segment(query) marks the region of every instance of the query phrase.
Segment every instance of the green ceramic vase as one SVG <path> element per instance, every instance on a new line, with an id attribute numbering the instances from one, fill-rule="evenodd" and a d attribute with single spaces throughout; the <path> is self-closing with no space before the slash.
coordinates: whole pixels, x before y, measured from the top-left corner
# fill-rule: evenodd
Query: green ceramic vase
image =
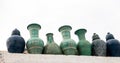
<path id="1" fill-rule="evenodd" d="M 80 55 L 91 55 L 91 46 L 90 42 L 86 40 L 85 35 L 85 33 L 88 31 L 85 29 L 79 29 L 75 31 L 75 33 L 78 37 L 79 39 L 78 46 L 77 44 L 78 50 Z"/>
<path id="2" fill-rule="evenodd" d="M 53 33 L 48 33 L 46 34 L 47 38 L 47 43 L 44 49 L 44 54 L 62 54 L 60 47 L 55 43 L 53 37 Z"/>
<path id="3" fill-rule="evenodd" d="M 71 40 L 70 31 L 72 28 L 72 27 L 68 25 L 64 25 L 65 26 L 61 26 L 59 29 L 59 32 L 61 32 L 63 39 L 60 45 L 60 46 L 62 50 L 63 54 L 68 55 L 77 55 L 78 53 L 77 49 L 77 45 L 75 41 L 72 39 Z"/>
<path id="4" fill-rule="evenodd" d="M 43 50 L 44 44 L 43 39 L 42 41 L 39 37 L 39 31 L 41 28 L 41 26 L 40 25 L 36 23 L 31 23 L 33 24 L 29 24 L 27 27 L 28 31 L 29 29 L 30 34 L 30 38 L 27 42 L 26 46 L 28 51 L 28 53 L 33 54 L 41 54 Z"/>

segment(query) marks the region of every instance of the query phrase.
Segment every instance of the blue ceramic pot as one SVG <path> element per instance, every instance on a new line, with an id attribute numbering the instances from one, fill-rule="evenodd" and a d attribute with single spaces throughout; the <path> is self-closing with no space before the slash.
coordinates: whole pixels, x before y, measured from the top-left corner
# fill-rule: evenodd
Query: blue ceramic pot
<path id="1" fill-rule="evenodd" d="M 20 31 L 16 29 L 14 30 L 13 31 L 11 37 L 8 38 L 7 43 L 7 48 L 8 52 L 13 53 L 23 53 L 25 48 L 25 43 L 24 39 L 20 36 Z"/>
<path id="2" fill-rule="evenodd" d="M 106 36 L 107 46 L 107 56 L 120 56 L 120 43 L 117 39 L 116 40 L 112 34 L 108 33 Z"/>

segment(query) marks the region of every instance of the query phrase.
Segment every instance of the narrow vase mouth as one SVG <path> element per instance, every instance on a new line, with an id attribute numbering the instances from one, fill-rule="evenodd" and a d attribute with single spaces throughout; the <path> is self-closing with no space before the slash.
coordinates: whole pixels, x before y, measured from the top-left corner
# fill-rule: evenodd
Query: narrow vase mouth
<path id="1" fill-rule="evenodd" d="M 36 23 L 31 23 L 33 24 L 29 24 L 27 27 L 28 31 L 31 27 L 36 27 L 40 29 L 42 27 L 40 25 Z"/>
<path id="2" fill-rule="evenodd" d="M 92 40 L 100 39 L 99 35 L 95 33 L 93 33 Z"/>
<path id="3" fill-rule="evenodd" d="M 12 35 L 19 35 L 20 37 L 20 32 L 16 27 L 12 32 L 11 36 Z"/>
<path id="4" fill-rule="evenodd" d="M 53 36 L 53 33 L 47 33 L 46 36 Z"/>
<path id="5" fill-rule="evenodd" d="M 113 33 L 112 35 L 109 31 L 106 36 L 106 41 L 110 39 L 115 39 L 113 35 Z"/>
<path id="6" fill-rule="evenodd" d="M 65 26 L 61 26 L 58 30 L 60 32 L 64 30 L 71 30 L 73 28 L 69 25 L 63 25 Z"/>
<path id="7" fill-rule="evenodd" d="M 79 29 L 75 31 L 76 36 L 77 34 L 86 33 L 87 31 L 87 30 L 83 28 L 84 29 Z"/>

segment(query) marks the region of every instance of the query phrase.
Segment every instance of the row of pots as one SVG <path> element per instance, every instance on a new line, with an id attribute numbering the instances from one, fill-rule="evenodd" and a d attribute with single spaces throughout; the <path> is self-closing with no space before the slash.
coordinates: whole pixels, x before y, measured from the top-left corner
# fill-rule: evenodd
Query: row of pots
<path id="1" fill-rule="evenodd" d="M 101 38 L 97 35 L 99 34 L 94 33 L 92 39 L 92 44 L 90 44 L 90 42 L 86 40 L 85 35 L 85 33 L 88 31 L 85 29 L 79 29 L 75 31 L 75 33 L 78 37 L 79 41 L 77 45 L 76 43 L 72 38 L 71 40 L 70 31 L 72 28 L 72 27 L 68 25 L 61 26 L 59 29 L 59 32 L 61 32 L 63 39 L 61 42 L 60 47 L 54 42 L 53 33 L 48 33 L 46 34 L 47 38 L 47 43 L 44 47 L 44 43 L 43 40 L 39 38 L 39 31 L 41 28 L 41 26 L 40 25 L 36 23 L 32 23 L 27 26 L 28 31 L 29 29 L 30 34 L 30 38 L 27 42 L 26 45 L 24 40 L 20 35 L 20 31 L 16 29 L 14 30 L 13 31 L 11 37 L 8 38 L 7 42 L 7 46 L 8 52 L 13 53 L 23 53 L 25 49 L 25 44 L 28 52 L 28 53 L 33 54 L 56 54 L 73 55 L 87 55 L 91 56 L 89 55 L 98 56 L 120 56 L 120 42 L 117 40 L 113 38 L 115 37 L 111 34 L 109 32 L 106 36 L 106 40 L 107 42 L 104 41 L 100 39 Z"/>

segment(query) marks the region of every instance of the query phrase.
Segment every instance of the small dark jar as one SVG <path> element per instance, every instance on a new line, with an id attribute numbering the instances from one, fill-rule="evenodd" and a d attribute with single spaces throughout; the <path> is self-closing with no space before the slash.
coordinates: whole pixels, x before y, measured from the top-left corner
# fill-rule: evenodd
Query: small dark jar
<path id="1" fill-rule="evenodd" d="M 16 29 L 14 30 L 13 31 L 11 35 L 11 37 L 9 37 L 6 44 L 7 44 L 7 49 L 9 53 L 23 53 L 25 48 L 25 44 L 24 37 L 23 39 L 20 35 L 20 31 Z"/>
<path id="2" fill-rule="evenodd" d="M 120 43 L 117 39 L 116 40 L 112 34 L 108 33 L 106 36 L 107 45 L 106 43 L 107 47 L 107 56 L 114 56 L 117 57 L 115 56 L 120 57 Z"/>

